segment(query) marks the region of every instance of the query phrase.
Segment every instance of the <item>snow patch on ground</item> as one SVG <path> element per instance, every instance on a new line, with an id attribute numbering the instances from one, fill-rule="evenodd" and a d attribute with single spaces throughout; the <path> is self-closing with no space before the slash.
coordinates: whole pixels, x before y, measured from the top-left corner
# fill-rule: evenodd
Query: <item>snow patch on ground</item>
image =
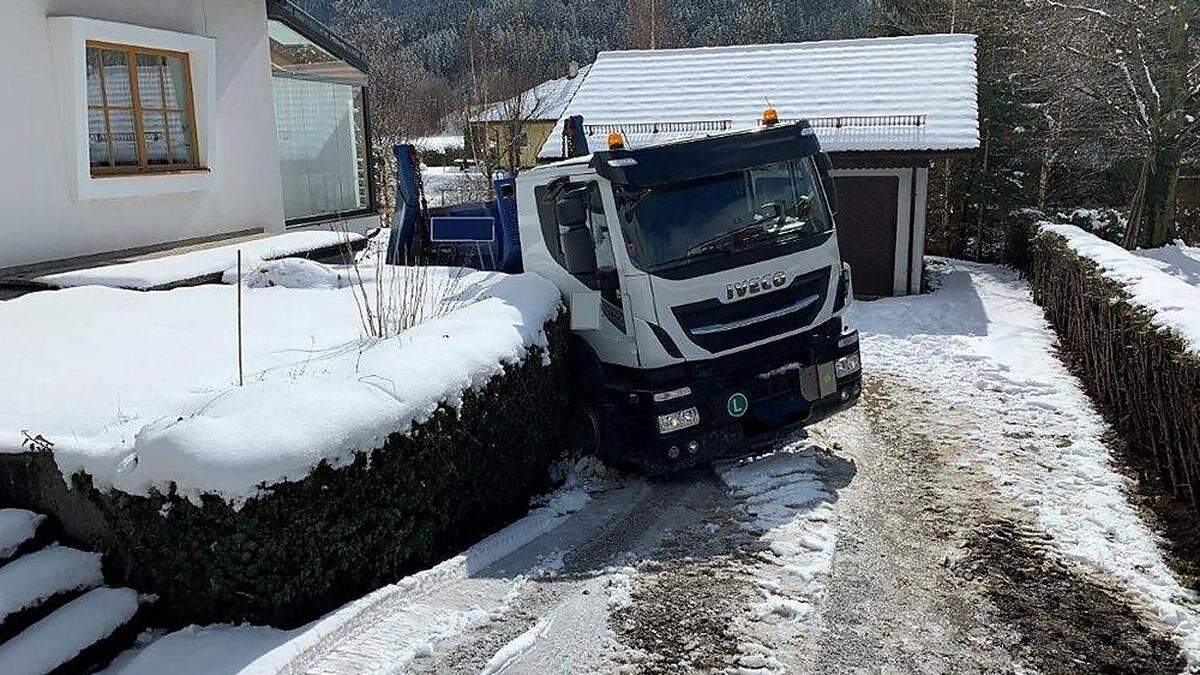
<path id="1" fill-rule="evenodd" d="M 268 266 L 263 277 L 281 284 L 242 288 L 245 386 L 237 387 L 236 287 L 210 285 L 149 293 L 92 286 L 31 294 L 0 304 L 0 350 L 0 452 L 22 452 L 23 429 L 53 441 L 55 459 L 64 476 L 85 469 L 100 487 L 140 494 L 175 483 L 184 497 L 215 493 L 236 503 L 257 493 L 261 485 L 303 478 L 322 460 L 338 465 L 382 445 L 387 437 L 429 417 L 442 402 L 457 407 L 465 390 L 478 388 L 524 358 L 528 346 L 546 346 L 545 323 L 560 307 L 559 293 L 548 281 L 534 275 L 509 275 L 444 268 L 384 268 L 381 278 L 343 288 L 321 287 L 343 272 L 309 262 Z M 390 339 L 363 337 L 362 297 L 374 298 L 379 285 L 387 294 L 404 285 L 424 273 L 422 311 L 427 321 Z M 303 288 L 286 288 L 292 280 Z"/>
<path id="2" fill-rule="evenodd" d="M 1123 285 L 1132 298 L 1132 302 L 1150 311 L 1159 326 L 1172 330 L 1186 341 L 1194 352 L 1200 354 L 1200 290 L 1192 281 L 1167 273 L 1162 260 L 1151 260 L 1151 256 L 1140 256 L 1073 226 L 1043 222 L 1039 225 L 1043 232 L 1059 236 L 1066 240 L 1068 247 L 1080 256 L 1096 263 L 1105 277 Z M 1188 257 L 1181 252 L 1173 258 L 1178 264 L 1180 257 Z M 1159 256 L 1169 255 L 1160 249 Z"/>
<path id="3" fill-rule="evenodd" d="M 776 565 L 759 568 L 757 582 L 765 598 L 756 611 L 758 618 L 798 622 L 807 619 L 822 597 L 836 542 L 836 532 L 831 522 L 836 496 L 824 483 L 817 449 L 805 443 L 792 445 L 764 458 L 731 466 L 722 470 L 721 478 L 743 496 L 745 509 L 752 518 L 748 526 L 759 532 L 770 553 L 776 558 Z M 783 589 L 804 589 L 798 596 Z"/>
<path id="4" fill-rule="evenodd" d="M 485 665 L 479 675 L 497 675 L 505 671 L 536 645 L 553 623 L 553 614 L 540 619 L 533 626 L 500 649 Z"/>
<path id="5" fill-rule="evenodd" d="M 190 626 L 158 638 L 142 649 L 130 651 L 123 655 L 104 671 L 107 675 L 160 675 L 167 672 L 173 675 L 208 675 L 238 672 L 244 666 L 262 654 L 284 642 L 300 631 L 286 631 L 268 627 L 250 626 L 215 625 L 206 627 Z"/>
<path id="6" fill-rule="evenodd" d="M 1192 664 L 1200 664 L 1200 619 L 1197 594 L 1183 587 L 1162 558 L 1159 536 L 1148 528 L 1125 496 L 1130 483 L 1115 467 L 1114 458 L 1101 439 L 1108 428 L 1080 385 L 1055 355 L 1055 336 L 1019 275 L 1007 268 L 956 261 L 932 262 L 937 291 L 931 296 L 889 299 L 857 304 L 850 322 L 861 330 L 864 367 L 897 375 L 969 411 L 985 427 L 975 432 L 978 451 L 971 460 L 992 476 L 1005 497 L 1031 510 L 1059 555 L 1090 576 L 1128 590 L 1136 603 L 1173 633 Z M 1084 247 L 1090 254 L 1103 247 L 1090 244 Z"/>

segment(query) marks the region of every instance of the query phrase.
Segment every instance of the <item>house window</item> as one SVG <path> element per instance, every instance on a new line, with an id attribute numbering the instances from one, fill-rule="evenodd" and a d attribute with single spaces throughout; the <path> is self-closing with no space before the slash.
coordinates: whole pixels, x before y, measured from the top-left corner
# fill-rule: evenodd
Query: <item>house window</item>
<path id="1" fill-rule="evenodd" d="M 116 175 L 191 170 L 199 168 L 196 127 L 189 57 L 187 53 L 89 41 L 86 45 L 89 160 L 92 176 Z"/>
<path id="2" fill-rule="evenodd" d="M 372 200 L 368 161 L 370 145 L 365 113 L 367 75 L 363 70 L 335 55 L 282 21 L 271 19 L 268 24 L 274 87 L 275 116 L 280 150 L 284 213 L 290 225 L 368 211 Z"/>

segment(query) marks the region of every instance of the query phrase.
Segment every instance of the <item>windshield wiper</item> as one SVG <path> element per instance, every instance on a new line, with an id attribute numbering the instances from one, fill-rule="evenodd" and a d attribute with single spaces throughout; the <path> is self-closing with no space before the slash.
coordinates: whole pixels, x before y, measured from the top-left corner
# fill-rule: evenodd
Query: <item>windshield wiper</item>
<path id="1" fill-rule="evenodd" d="M 736 228 L 718 235 L 695 245 L 686 250 L 686 255 L 691 256 L 704 253 L 710 250 L 728 250 L 735 240 L 744 237 L 747 241 L 752 241 L 759 236 L 773 234 L 773 230 L 767 229 L 766 224 L 772 219 L 766 219 Z"/>
<path id="2" fill-rule="evenodd" d="M 713 246 L 704 250 L 693 252 L 689 252 L 682 256 L 657 263 L 653 266 L 653 270 L 658 270 L 684 263 L 693 261 L 712 256 L 727 256 L 732 254 L 732 250 L 727 247 Z"/>

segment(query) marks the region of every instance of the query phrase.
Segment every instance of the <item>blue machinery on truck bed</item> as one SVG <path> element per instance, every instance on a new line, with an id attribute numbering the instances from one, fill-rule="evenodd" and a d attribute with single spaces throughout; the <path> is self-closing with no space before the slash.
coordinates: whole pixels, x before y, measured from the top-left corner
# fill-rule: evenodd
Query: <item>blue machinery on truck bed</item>
<path id="1" fill-rule="evenodd" d="M 523 271 L 514 178 L 506 176 L 493 180 L 492 200 L 429 208 L 425 202 L 419 158 L 413 145 L 401 144 L 394 147 L 397 164 L 397 209 L 390 236 L 387 260 L 388 264 L 403 264 L 413 261 L 418 253 L 428 262 L 467 266 L 476 269 L 517 273 Z M 565 156 L 572 157 L 589 154 L 581 116 L 566 120 L 564 139 Z"/>

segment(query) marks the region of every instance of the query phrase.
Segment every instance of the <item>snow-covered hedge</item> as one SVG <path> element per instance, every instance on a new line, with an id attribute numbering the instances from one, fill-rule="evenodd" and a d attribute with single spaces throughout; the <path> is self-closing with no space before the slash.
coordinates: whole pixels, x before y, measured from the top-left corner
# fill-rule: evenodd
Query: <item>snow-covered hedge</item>
<path id="1" fill-rule="evenodd" d="M 1182 496 L 1186 494 L 1200 507 L 1200 289 L 1165 273 L 1146 260 L 1074 226 L 1042 222 L 1036 235 L 1028 272 L 1033 294 L 1060 335 L 1066 353 L 1075 362 L 1092 395 L 1132 448 L 1152 455 L 1164 478 Z"/>
<path id="2" fill-rule="evenodd" d="M 215 284 L 153 293 L 90 286 L 28 295 L 0 305 L 0 501 L 55 515 L 69 537 L 106 551 L 110 564 L 137 588 L 163 596 L 156 606 L 175 622 L 251 621 L 293 626 L 497 527 L 526 506 L 563 444 L 560 436 L 568 418 L 561 297 L 553 285 L 537 276 L 365 264 L 359 269 L 283 260 L 250 270 L 242 287 Z M 238 386 L 238 308 L 242 314 L 244 385 Z"/>
<path id="3" fill-rule="evenodd" d="M 548 325 L 548 349 L 532 345 L 520 365 L 511 365 L 480 389 L 467 390 L 456 408 L 445 404 L 406 434 L 394 432 L 381 447 L 337 468 L 324 461 L 304 479 L 274 484 L 238 504 L 206 494 L 197 501 L 176 493 L 139 496 L 95 489 L 86 473 L 74 475 L 75 488 L 97 505 L 110 532 L 105 542 L 110 558 L 123 566 L 132 586 L 159 594 L 158 608 L 167 624 L 242 622 L 290 627 L 300 625 L 335 607 L 450 554 L 523 513 L 532 495 L 546 486 L 550 467 L 564 446 L 569 400 L 565 369 L 566 325 L 561 318 Z"/>

